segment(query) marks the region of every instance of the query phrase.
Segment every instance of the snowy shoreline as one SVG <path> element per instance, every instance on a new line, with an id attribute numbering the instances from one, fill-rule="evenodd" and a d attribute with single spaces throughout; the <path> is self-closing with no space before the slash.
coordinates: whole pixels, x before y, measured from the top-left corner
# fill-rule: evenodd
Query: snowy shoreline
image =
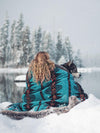
<path id="1" fill-rule="evenodd" d="M 27 72 L 28 68 L 0 68 L 0 73 L 21 73 L 25 74 Z M 86 68 L 78 68 L 78 72 L 86 73 L 87 71 L 88 73 L 91 72 L 100 71 L 100 67 L 86 67 L 88 68 L 84 67 Z"/>
<path id="2" fill-rule="evenodd" d="M 25 74 L 27 72 L 28 68 L 0 68 L 0 73 L 21 73 Z"/>

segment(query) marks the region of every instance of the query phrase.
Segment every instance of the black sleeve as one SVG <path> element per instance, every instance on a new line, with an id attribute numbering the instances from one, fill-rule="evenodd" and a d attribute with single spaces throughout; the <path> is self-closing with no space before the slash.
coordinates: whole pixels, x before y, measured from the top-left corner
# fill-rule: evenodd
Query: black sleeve
<path id="1" fill-rule="evenodd" d="M 68 70 L 64 67 L 60 65 L 55 64 L 55 66 L 68 72 Z"/>

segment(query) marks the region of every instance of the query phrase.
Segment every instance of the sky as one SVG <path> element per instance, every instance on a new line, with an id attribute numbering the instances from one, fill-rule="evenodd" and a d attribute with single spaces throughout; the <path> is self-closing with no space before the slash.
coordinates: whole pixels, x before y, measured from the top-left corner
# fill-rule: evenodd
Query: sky
<path id="1" fill-rule="evenodd" d="M 39 26 L 41 26 L 43 30 L 45 30 L 51 32 L 54 38 L 55 38 L 58 31 L 62 32 L 62 38 L 65 38 L 65 36 L 68 36 L 72 45 L 74 50 L 80 49 L 81 51 L 82 56 L 87 59 L 87 57 L 90 62 L 95 58 L 99 61 L 100 51 L 100 36 L 99 38 L 100 32 L 100 0 L 0 0 L 0 26 L 1 26 L 5 18 L 6 11 L 8 14 L 11 23 L 12 23 L 14 19 L 18 19 L 21 12 L 23 15 L 25 24 L 29 26 L 31 28 L 31 32 Z"/>

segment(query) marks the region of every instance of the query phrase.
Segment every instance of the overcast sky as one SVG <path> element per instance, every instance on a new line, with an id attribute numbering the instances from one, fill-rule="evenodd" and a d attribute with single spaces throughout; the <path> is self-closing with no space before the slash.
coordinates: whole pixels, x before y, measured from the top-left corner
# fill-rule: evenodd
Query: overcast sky
<path id="1" fill-rule="evenodd" d="M 96 56 L 100 55 L 100 7 L 100 0 L 0 0 L 0 26 L 3 23 L 6 12 L 7 11 L 8 11 L 8 15 L 10 19 L 10 23 L 11 22 L 15 19 L 19 18 L 20 13 L 23 13 L 24 17 L 24 20 L 25 24 L 30 26 L 31 30 L 35 30 L 33 29 L 36 28 L 41 25 L 42 29 L 45 30 L 49 31 L 53 33 L 53 37 L 59 30 L 63 33 L 63 37 L 65 36 L 69 36 L 72 45 L 74 49 L 75 50 L 80 48 L 83 55 L 88 54 L 89 57 Z"/>

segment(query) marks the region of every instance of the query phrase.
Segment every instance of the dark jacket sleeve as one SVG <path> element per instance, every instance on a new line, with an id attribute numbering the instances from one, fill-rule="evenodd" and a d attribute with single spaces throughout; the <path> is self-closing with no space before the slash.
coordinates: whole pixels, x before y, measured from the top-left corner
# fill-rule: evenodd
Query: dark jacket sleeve
<path id="1" fill-rule="evenodd" d="M 64 67 L 60 65 L 55 64 L 55 66 L 68 72 L 69 73 L 67 69 Z"/>

